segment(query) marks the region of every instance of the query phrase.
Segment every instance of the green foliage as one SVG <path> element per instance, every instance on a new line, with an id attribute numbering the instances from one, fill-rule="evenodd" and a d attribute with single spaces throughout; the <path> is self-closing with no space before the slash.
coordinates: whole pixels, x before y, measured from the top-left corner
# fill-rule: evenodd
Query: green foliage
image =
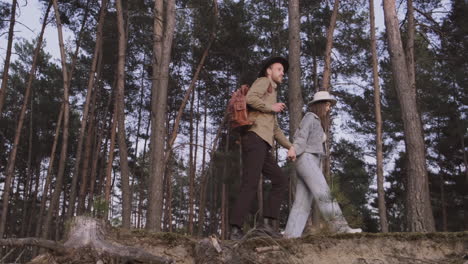
<path id="1" fill-rule="evenodd" d="M 369 216 L 374 216 L 368 205 L 369 196 L 371 195 L 370 190 L 370 186 L 372 182 L 372 178 L 368 166 L 362 158 L 363 154 L 362 148 L 346 140 L 341 140 L 333 146 L 332 173 L 332 181 L 330 184 L 333 195 L 341 205 L 345 217 L 352 226 L 364 226 L 363 230 L 373 231 L 376 219 Z"/>
<path id="2" fill-rule="evenodd" d="M 4 2 L 0 2 L 0 30 L 2 30 L 8 26 L 9 24 L 9 19 L 11 15 L 11 4 L 9 3 Z"/>

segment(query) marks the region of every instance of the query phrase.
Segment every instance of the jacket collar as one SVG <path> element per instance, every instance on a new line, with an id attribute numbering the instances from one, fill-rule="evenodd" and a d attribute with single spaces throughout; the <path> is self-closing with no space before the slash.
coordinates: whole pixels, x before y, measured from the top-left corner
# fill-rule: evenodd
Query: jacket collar
<path id="1" fill-rule="evenodd" d="M 316 119 L 321 119 L 314 113 L 309 111 L 309 112 L 306 113 L 309 114 L 313 115 Z"/>
<path id="2" fill-rule="evenodd" d="M 272 86 L 272 88 L 276 90 L 278 85 L 271 79 L 269 78 L 271 86 Z"/>

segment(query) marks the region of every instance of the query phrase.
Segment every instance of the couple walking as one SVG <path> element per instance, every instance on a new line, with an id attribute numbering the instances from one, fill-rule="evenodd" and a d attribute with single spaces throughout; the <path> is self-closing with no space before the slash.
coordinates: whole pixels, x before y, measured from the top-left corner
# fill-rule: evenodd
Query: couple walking
<path id="1" fill-rule="evenodd" d="M 292 238 L 301 236 L 310 213 L 312 201 L 317 202 L 321 213 L 335 231 L 342 233 L 350 233 L 361 232 L 361 229 L 354 229 L 350 228 L 341 211 L 340 207 L 333 199 L 321 169 L 321 157 L 326 154 L 323 149 L 326 136 L 323 123 L 327 113 L 336 102 L 335 98 L 326 91 L 317 92 L 312 100 L 308 105 L 308 111 L 303 118 L 294 136 L 294 144 L 288 140 L 278 125 L 276 114 L 281 112 L 285 109 L 286 105 L 277 101 L 277 86 L 282 83 L 284 75 L 288 69 L 288 61 L 281 57 L 274 57 L 267 60 L 264 64 L 257 79 L 253 84 L 246 97 L 249 108 L 249 120 L 253 121 L 253 125 L 241 136 L 243 172 L 240 192 L 232 210 L 229 222 L 231 227 L 230 240 L 237 240 L 243 237 L 242 227 L 245 215 L 249 212 L 250 206 L 256 195 L 260 174 L 271 180 L 272 186 L 269 196 L 264 205 L 264 230 L 274 237 L 282 236 L 273 230 L 272 221 L 279 218 L 280 205 L 287 190 L 289 179 L 284 175 L 270 152 L 275 140 L 282 146 L 288 149 L 287 158 L 296 162 L 296 169 L 298 178 L 294 203 L 290 213 L 284 234 L 285 237 Z"/>

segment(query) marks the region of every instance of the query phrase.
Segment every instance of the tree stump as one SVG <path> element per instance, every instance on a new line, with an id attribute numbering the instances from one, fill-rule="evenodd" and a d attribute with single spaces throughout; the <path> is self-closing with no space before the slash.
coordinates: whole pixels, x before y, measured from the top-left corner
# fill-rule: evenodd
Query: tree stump
<path id="1" fill-rule="evenodd" d="M 52 254 L 41 255 L 35 258 L 29 263 L 34 264 L 51 263 L 60 262 L 53 260 L 54 255 L 58 258 L 67 259 L 85 258 L 87 256 L 94 258 L 102 258 L 118 260 L 123 260 L 129 262 L 163 264 L 175 263 L 172 259 L 151 254 L 139 248 L 121 245 L 106 239 L 106 225 L 104 221 L 89 217 L 80 216 L 74 218 L 71 223 L 66 240 L 63 244 L 58 242 L 48 240 L 32 238 L 14 239 L 6 239 L 0 240 L 0 246 L 10 246 L 14 247 L 25 246 L 36 246 L 52 250 Z M 68 262 L 66 263 L 74 263 L 72 261 Z"/>

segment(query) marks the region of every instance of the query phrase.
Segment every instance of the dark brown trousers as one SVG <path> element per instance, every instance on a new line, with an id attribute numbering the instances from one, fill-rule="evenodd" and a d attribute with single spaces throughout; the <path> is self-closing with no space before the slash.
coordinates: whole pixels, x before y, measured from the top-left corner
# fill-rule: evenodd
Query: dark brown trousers
<path id="1" fill-rule="evenodd" d="M 230 220 L 230 224 L 242 227 L 245 215 L 250 211 L 250 208 L 256 196 L 260 175 L 261 173 L 272 182 L 272 187 L 268 198 L 264 204 L 264 217 L 275 219 L 279 217 L 280 206 L 284 196 L 288 188 L 288 177 L 283 174 L 270 151 L 272 147 L 254 132 L 247 132 L 241 137 L 242 145 L 242 159 L 243 165 L 242 182 L 239 194 L 231 213 Z"/>

